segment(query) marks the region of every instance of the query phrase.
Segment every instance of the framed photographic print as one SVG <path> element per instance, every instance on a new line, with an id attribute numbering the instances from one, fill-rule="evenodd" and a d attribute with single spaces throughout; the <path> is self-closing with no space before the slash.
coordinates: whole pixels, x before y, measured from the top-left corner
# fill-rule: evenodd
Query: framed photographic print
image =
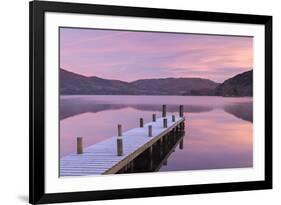
<path id="1" fill-rule="evenodd" d="M 161 9 L 34 1 L 30 3 L 30 204 L 111 199 L 251 190 L 272 188 L 272 16 Z"/>

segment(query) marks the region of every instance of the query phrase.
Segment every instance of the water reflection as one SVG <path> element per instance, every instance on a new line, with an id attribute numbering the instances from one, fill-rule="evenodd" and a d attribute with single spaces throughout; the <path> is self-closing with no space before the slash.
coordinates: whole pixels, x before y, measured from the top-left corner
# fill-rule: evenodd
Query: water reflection
<path id="1" fill-rule="evenodd" d="M 186 119 L 185 124 L 185 134 L 181 143 L 183 150 L 177 151 L 179 146 L 175 147 L 176 152 L 165 152 L 163 156 L 168 156 L 165 161 L 164 158 L 154 159 L 152 169 L 147 169 L 148 163 L 145 159 L 141 160 L 142 165 L 135 165 L 134 169 L 139 171 L 145 167 L 145 170 L 154 171 L 167 171 L 190 170 L 208 169 L 252 167 L 253 156 L 252 141 L 252 98 L 232 98 L 210 97 L 175 96 L 62 96 L 60 110 L 60 156 L 64 156 L 75 152 L 76 148 L 76 137 L 83 137 L 83 142 L 86 147 L 109 138 L 116 134 L 116 128 L 117 124 L 122 124 L 124 131 L 134 128 L 139 126 L 139 118 L 142 117 L 145 123 L 150 122 L 152 118 L 152 113 L 156 113 L 158 117 L 161 116 L 161 104 L 167 104 L 167 115 L 178 113 L 178 104 L 184 105 Z"/>
<path id="2" fill-rule="evenodd" d="M 252 123 L 240 119 L 219 109 L 216 109 L 210 112 L 197 114 L 195 113 L 188 114 L 186 122 L 184 144 L 185 149 L 180 152 L 175 152 L 170 156 L 168 165 L 161 167 L 160 171 L 170 171 L 193 170 L 211 169 L 232 168 L 237 168 L 252 167 L 253 163 L 252 130 Z"/>
<path id="3" fill-rule="evenodd" d="M 118 174 L 123 173 L 133 173 L 154 172 L 159 171 L 162 166 L 167 166 L 167 162 L 170 155 L 174 152 L 175 152 L 176 147 L 178 146 L 180 150 L 183 150 L 183 144 L 185 133 L 183 132 L 173 132 L 159 140 L 150 148 L 149 148 L 144 152 L 136 158 L 129 164 L 118 172 Z"/>
<path id="4" fill-rule="evenodd" d="M 163 98 L 163 96 L 144 96 L 143 99 L 138 96 L 127 96 L 125 97 L 121 96 L 122 100 L 121 100 L 115 96 L 62 96 L 60 100 L 60 120 L 77 115 L 90 112 L 95 113 L 107 110 L 115 110 L 125 108 L 132 108 L 143 111 L 161 111 L 161 106 L 158 105 L 164 102 L 169 105 L 169 112 L 177 112 L 179 102 L 169 99 L 170 102 L 167 102 L 167 99 L 163 100 L 159 99 L 155 101 L 154 98 Z M 208 112 L 214 109 L 219 107 L 223 109 L 227 112 L 235 116 L 244 120 L 252 122 L 253 118 L 252 99 L 246 98 L 226 98 L 216 97 L 184 96 L 189 100 L 185 101 L 182 101 L 183 96 L 167 96 L 173 99 L 179 99 L 184 106 L 185 111 L 191 113 Z M 139 98 L 141 100 L 131 101 L 135 98 Z M 195 98 L 199 99 L 196 101 L 192 100 Z"/>
<path id="5" fill-rule="evenodd" d="M 241 119 L 251 122 L 253 122 L 253 108 L 252 103 L 235 103 L 237 104 L 228 105 L 224 107 L 224 111 L 225 111 Z"/>
<path id="6" fill-rule="evenodd" d="M 63 100 L 61 101 L 60 112 L 60 119 L 62 120 L 66 118 L 85 113 L 92 112 L 90 113 L 95 113 L 107 110 L 115 110 L 125 108 L 133 108 L 142 111 L 161 111 L 162 107 L 158 105 L 152 104 L 148 104 L 144 105 L 140 104 L 94 104 L 91 102 L 81 100 Z M 213 108 L 209 106 L 208 106 L 207 106 L 185 105 L 185 111 L 193 113 L 194 112 L 207 112 L 212 110 Z M 178 112 L 178 105 L 170 105 L 169 107 L 169 111 L 172 112 Z"/>

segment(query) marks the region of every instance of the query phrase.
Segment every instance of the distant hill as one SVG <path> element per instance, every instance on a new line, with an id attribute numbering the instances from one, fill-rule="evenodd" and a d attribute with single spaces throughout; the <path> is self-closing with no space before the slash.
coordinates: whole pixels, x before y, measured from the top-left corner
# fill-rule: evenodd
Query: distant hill
<path id="1" fill-rule="evenodd" d="M 60 93 L 65 95 L 70 94 L 124 94 L 122 93 L 130 94 L 134 94 L 138 91 L 137 90 L 134 86 L 129 83 L 117 80 L 108 80 L 96 77 L 88 77 L 71 72 L 67 71 L 63 69 L 60 69 Z"/>
<path id="2" fill-rule="evenodd" d="M 97 77 L 88 77 L 64 70 L 65 69 L 60 69 L 60 93 L 65 95 L 72 94 L 93 94 L 100 95 L 98 94 L 127 95 L 190 95 L 194 92 L 199 92 L 199 93 L 203 90 L 209 90 L 213 91 L 219 84 L 207 79 L 195 78 L 174 78 L 154 79 L 150 79 L 138 80 L 130 83 L 117 80 L 104 79 Z"/>
<path id="3" fill-rule="evenodd" d="M 150 90 L 165 95 L 190 95 L 195 91 L 199 91 L 205 89 L 215 89 L 218 85 L 219 84 L 207 79 L 195 78 L 165 78 L 163 79 L 150 79 L 138 80 L 131 83 L 133 85 L 142 90 Z"/>
<path id="4" fill-rule="evenodd" d="M 215 95 L 222 96 L 252 96 L 253 94 L 253 70 L 251 70 L 237 75 L 233 77 L 228 79 L 218 86 L 215 90 Z"/>
<path id="5" fill-rule="evenodd" d="M 131 82 L 126 82 L 118 80 L 103 79 L 95 76 L 91 77 L 88 77 L 61 69 L 60 70 L 60 93 L 64 95 L 92 95 L 90 94 L 97 95 L 184 95 L 207 96 L 209 95 L 214 96 L 252 96 L 253 90 L 252 70 L 239 74 L 225 81 L 221 84 L 215 82 L 208 79 L 196 78 L 174 78 L 152 79 L 143 79 Z"/>

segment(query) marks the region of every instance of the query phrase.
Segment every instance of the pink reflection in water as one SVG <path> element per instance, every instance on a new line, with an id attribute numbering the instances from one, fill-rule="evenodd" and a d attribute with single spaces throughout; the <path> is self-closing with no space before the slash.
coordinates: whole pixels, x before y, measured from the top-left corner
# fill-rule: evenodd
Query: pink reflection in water
<path id="1" fill-rule="evenodd" d="M 226 104 L 230 104 L 234 101 L 235 103 L 239 102 L 239 98 L 234 99 L 210 97 L 177 97 L 161 96 L 158 100 L 160 108 L 163 102 L 167 102 L 174 105 L 183 104 L 186 106 L 195 102 L 202 105 L 212 101 L 213 110 L 200 112 L 186 112 L 186 131 L 184 139 L 184 150 L 176 149 L 168 159 L 168 166 L 162 166 L 161 171 L 206 169 L 229 168 L 252 167 L 253 156 L 252 139 L 252 123 L 241 119 L 231 114 L 224 111 L 222 106 Z M 92 111 L 84 112 L 65 118 L 60 121 L 60 155 L 62 156 L 76 152 L 76 137 L 83 137 L 85 146 L 88 146 L 111 137 L 117 133 L 117 124 L 122 124 L 124 131 L 138 126 L 140 117 L 144 118 L 145 123 L 151 121 L 152 113 L 156 113 L 159 117 L 161 115 L 160 110 L 148 109 L 142 109 L 132 106 L 122 106 L 117 109 L 108 109 L 91 112 Z M 99 95 L 95 100 L 99 101 L 105 104 L 111 102 L 120 103 L 117 96 L 107 98 Z M 155 102 L 156 98 L 150 97 L 146 97 L 144 104 L 151 104 L 152 101 Z M 132 99 L 128 98 L 126 102 L 133 104 L 137 102 L 131 97 Z M 240 102 L 251 101 L 251 99 L 241 97 Z M 88 103 L 92 101 L 86 97 Z M 139 99 L 140 106 L 143 102 Z M 91 106 L 95 107 L 96 102 Z M 86 110 L 91 108 L 86 107 Z M 125 102 L 123 97 L 123 103 Z"/>
<path id="2" fill-rule="evenodd" d="M 186 126 L 185 130 L 186 132 L 184 140 L 184 149 L 182 150 L 177 149 L 169 158 L 167 166 L 163 166 L 160 171 L 177 170 L 213 169 L 222 168 L 231 168 L 252 167 L 252 123 L 241 120 L 221 110 L 216 109 L 210 112 L 192 114 L 188 114 L 186 121 Z"/>

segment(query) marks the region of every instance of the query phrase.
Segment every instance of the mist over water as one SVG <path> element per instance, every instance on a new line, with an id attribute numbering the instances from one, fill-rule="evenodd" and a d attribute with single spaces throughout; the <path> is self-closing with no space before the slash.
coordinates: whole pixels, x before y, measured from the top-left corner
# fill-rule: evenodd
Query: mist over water
<path id="1" fill-rule="evenodd" d="M 178 115 L 178 107 L 180 104 L 184 105 L 185 117 L 185 133 L 183 137 L 183 149 L 176 148 L 169 156 L 166 163 L 160 167 L 160 171 L 171 171 L 186 170 L 207 169 L 230 168 L 252 167 L 253 162 L 252 135 L 252 98 L 231 98 L 215 97 L 193 96 L 117 96 L 100 96 L 91 95 L 87 96 L 61 96 L 60 103 L 60 156 L 64 156 L 76 151 L 76 137 L 83 137 L 85 147 L 89 146 L 109 138 L 117 134 L 117 124 L 122 124 L 124 132 L 125 131 L 139 126 L 139 118 L 143 117 L 144 123 L 151 122 L 153 112 L 159 117 L 161 116 L 162 103 L 167 105 L 168 115 L 173 113 Z"/>

